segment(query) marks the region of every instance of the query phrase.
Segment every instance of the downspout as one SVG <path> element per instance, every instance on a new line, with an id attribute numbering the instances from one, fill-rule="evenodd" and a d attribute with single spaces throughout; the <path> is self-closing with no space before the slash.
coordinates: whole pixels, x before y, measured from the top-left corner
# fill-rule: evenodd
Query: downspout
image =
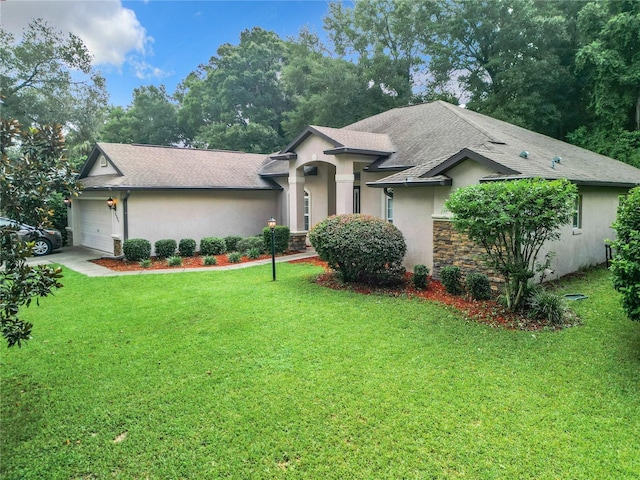
<path id="1" fill-rule="evenodd" d="M 124 222 L 123 231 L 124 236 L 123 241 L 129 240 L 128 239 L 128 200 L 130 196 L 131 192 L 130 190 L 127 190 L 127 192 L 123 199 L 123 218 Z"/>

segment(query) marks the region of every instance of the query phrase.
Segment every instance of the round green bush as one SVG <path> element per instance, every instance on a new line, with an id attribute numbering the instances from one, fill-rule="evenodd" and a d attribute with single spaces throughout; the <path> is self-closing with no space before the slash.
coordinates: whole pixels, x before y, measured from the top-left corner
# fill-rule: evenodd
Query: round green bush
<path id="1" fill-rule="evenodd" d="M 276 253 L 283 253 L 287 251 L 289 247 L 290 234 L 290 230 L 288 226 L 281 225 L 277 225 L 274 230 L 274 245 Z M 265 250 L 271 251 L 271 243 L 272 239 L 271 232 L 271 228 L 265 227 L 262 232 L 262 236 L 265 248 Z"/>
<path id="2" fill-rule="evenodd" d="M 261 252 L 265 251 L 265 245 L 261 236 L 254 236 L 250 237 L 244 238 L 237 242 L 236 249 L 235 251 L 245 254 L 250 250 L 257 249 Z"/>
<path id="3" fill-rule="evenodd" d="M 489 300 L 492 296 L 492 291 L 488 277 L 484 274 L 477 272 L 469 272 L 466 277 L 466 283 L 467 291 L 474 300 Z"/>
<path id="4" fill-rule="evenodd" d="M 136 261 L 138 262 L 144 260 L 149 259 L 151 254 L 151 244 L 148 240 L 142 239 L 127 239 L 123 244 L 122 248 L 126 259 L 130 261 Z"/>
<path id="5" fill-rule="evenodd" d="M 163 239 L 155 242 L 154 247 L 156 256 L 162 259 L 174 256 L 177 248 L 177 242 L 172 239 Z"/>
<path id="6" fill-rule="evenodd" d="M 224 253 L 228 250 L 224 239 L 219 237 L 206 237 L 201 240 L 200 245 L 200 251 L 201 255 L 219 255 Z"/>
<path id="7" fill-rule="evenodd" d="M 178 246 L 179 252 L 181 256 L 186 257 L 190 257 L 194 256 L 197 244 L 194 239 L 181 239 Z"/>
<path id="8" fill-rule="evenodd" d="M 421 264 L 417 264 L 414 268 L 412 279 L 415 289 L 426 289 L 428 281 L 429 269 L 427 266 Z"/>
<path id="9" fill-rule="evenodd" d="M 231 235 L 224 238 L 226 246 L 227 251 L 238 251 L 237 246 L 239 241 L 244 237 L 236 235 Z"/>
<path id="10" fill-rule="evenodd" d="M 442 268 L 440 274 L 442 283 L 448 293 L 452 295 L 461 295 L 463 291 L 461 280 L 461 275 L 460 268 L 456 266 L 449 265 Z"/>
<path id="11" fill-rule="evenodd" d="M 370 284 L 391 284 L 401 282 L 405 272 L 402 261 L 406 251 L 406 244 L 402 233 L 392 224 L 376 217 L 359 214 L 347 214 L 329 217 L 315 225 L 309 233 L 309 237 L 320 258 L 337 271 L 344 282 L 360 282 Z"/>

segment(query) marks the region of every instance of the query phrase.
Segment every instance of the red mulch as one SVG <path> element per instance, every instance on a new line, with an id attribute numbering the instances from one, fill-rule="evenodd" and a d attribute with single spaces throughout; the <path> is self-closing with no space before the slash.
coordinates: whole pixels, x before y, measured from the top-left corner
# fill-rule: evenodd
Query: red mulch
<path id="1" fill-rule="evenodd" d="M 174 267 L 168 266 L 166 259 L 159 259 L 155 257 L 151 258 L 151 266 L 145 268 L 141 266 L 139 262 L 116 259 L 107 259 L 107 258 L 92 260 L 92 262 L 115 271 L 129 271 L 152 270 L 179 268 L 198 268 L 205 267 L 214 269 L 217 267 L 231 265 L 227 258 L 227 254 L 215 256 L 217 260 L 216 265 L 204 265 L 203 257 L 198 255 L 191 257 L 182 257 L 182 265 Z M 250 259 L 243 255 L 241 261 L 236 263 L 247 263 L 259 260 L 272 258 L 270 254 L 265 254 L 256 259 Z M 277 257 L 283 256 L 278 254 Z M 294 254 L 299 252 L 291 252 Z"/>
<path id="2" fill-rule="evenodd" d="M 419 298 L 430 301 L 434 301 L 455 308 L 464 314 L 468 319 L 496 327 L 514 330 L 526 330 L 535 331 L 543 329 L 557 329 L 562 327 L 552 326 L 544 321 L 536 320 L 508 311 L 495 300 L 478 301 L 462 296 L 455 296 L 447 293 L 443 285 L 438 281 L 430 279 L 426 290 L 416 290 L 411 281 L 411 274 L 407 273 L 403 282 L 395 287 L 375 287 L 359 284 L 347 284 L 340 281 L 336 274 L 329 269 L 326 263 L 316 258 L 295 260 L 289 263 L 307 263 L 324 267 L 326 272 L 318 276 L 313 280 L 319 285 L 338 290 L 348 290 L 367 295 L 377 294 L 411 298 Z"/>

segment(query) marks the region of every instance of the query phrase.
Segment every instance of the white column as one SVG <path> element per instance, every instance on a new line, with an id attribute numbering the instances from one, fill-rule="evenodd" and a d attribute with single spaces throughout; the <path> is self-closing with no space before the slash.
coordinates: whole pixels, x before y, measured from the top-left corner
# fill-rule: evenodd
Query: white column
<path id="1" fill-rule="evenodd" d="M 304 232 L 304 191 L 305 179 L 302 169 L 296 169 L 290 172 L 288 180 L 289 186 L 289 218 L 290 224 L 289 226 L 291 233 Z"/>
<path id="2" fill-rule="evenodd" d="M 353 187 L 355 177 L 353 173 L 353 162 L 349 161 L 341 161 L 336 167 L 336 173 L 335 177 L 336 187 L 336 214 L 349 214 L 353 213 Z"/>

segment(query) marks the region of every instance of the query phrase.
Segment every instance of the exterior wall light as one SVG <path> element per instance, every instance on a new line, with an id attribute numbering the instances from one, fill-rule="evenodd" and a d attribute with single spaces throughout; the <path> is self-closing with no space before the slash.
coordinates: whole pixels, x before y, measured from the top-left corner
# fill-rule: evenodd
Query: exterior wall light
<path id="1" fill-rule="evenodd" d="M 115 211 L 116 211 L 116 200 L 115 200 L 111 197 L 109 197 L 106 202 L 109 209 Z"/>
<path id="2" fill-rule="evenodd" d="M 71 200 L 68 196 L 64 198 L 64 204 L 69 208 L 71 208 L 72 204 L 72 202 Z"/>

